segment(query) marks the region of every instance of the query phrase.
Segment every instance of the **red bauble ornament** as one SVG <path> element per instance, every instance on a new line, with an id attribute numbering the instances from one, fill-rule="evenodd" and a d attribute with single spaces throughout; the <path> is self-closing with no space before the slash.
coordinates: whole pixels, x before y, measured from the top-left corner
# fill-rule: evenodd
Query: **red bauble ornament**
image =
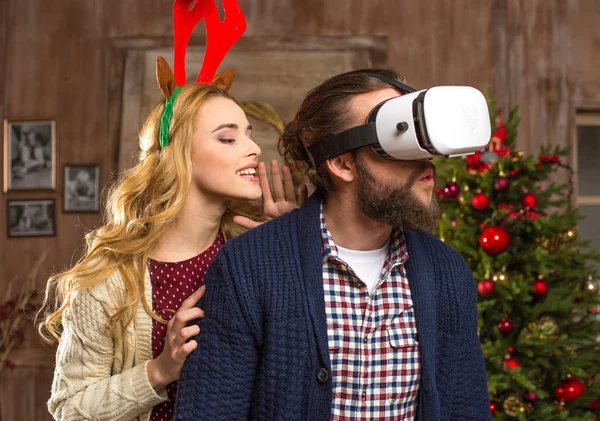
<path id="1" fill-rule="evenodd" d="M 473 196 L 472 200 L 472 204 L 475 209 L 480 210 L 484 210 L 488 208 L 490 203 L 490 200 L 482 193 L 478 193 Z"/>
<path id="2" fill-rule="evenodd" d="M 480 295 L 487 297 L 488 297 L 494 294 L 495 290 L 495 283 L 488 279 L 482 279 L 477 285 L 477 289 Z"/>
<path id="3" fill-rule="evenodd" d="M 498 323 L 498 327 L 503 334 L 507 335 L 511 333 L 514 329 L 514 324 L 510 319 L 506 318 L 502 318 Z"/>
<path id="4" fill-rule="evenodd" d="M 510 369 L 512 369 L 516 368 L 520 366 L 520 362 L 514 357 L 509 357 L 504 360 L 504 365 Z"/>
<path id="5" fill-rule="evenodd" d="M 521 196 L 521 202 L 525 208 L 535 208 L 537 204 L 537 197 L 532 193 L 526 193 Z"/>
<path id="6" fill-rule="evenodd" d="M 508 189 L 510 185 L 509 179 L 505 177 L 495 177 L 493 182 L 494 188 L 496 191 L 500 192 L 504 191 Z"/>
<path id="7" fill-rule="evenodd" d="M 543 279 L 536 279 L 532 284 L 532 294 L 538 297 L 546 295 L 548 291 L 548 283 Z"/>
<path id="8" fill-rule="evenodd" d="M 533 392 L 529 392 L 524 395 L 525 399 L 531 402 L 533 402 L 537 401 L 537 395 Z"/>
<path id="9" fill-rule="evenodd" d="M 489 406 L 491 414 L 494 415 L 498 409 L 498 404 L 494 402 L 490 402 Z"/>
<path id="10" fill-rule="evenodd" d="M 435 195 L 440 198 L 443 199 L 447 198 L 445 196 L 444 190 L 443 188 L 439 188 L 435 191 Z"/>
<path id="11" fill-rule="evenodd" d="M 574 377 L 570 377 L 562 382 L 560 385 L 556 387 L 555 392 L 556 398 L 561 401 L 568 403 L 576 399 L 584 393 L 585 389 L 584 383 L 580 380 Z"/>
<path id="12" fill-rule="evenodd" d="M 510 243 L 510 237 L 507 231 L 503 227 L 497 226 L 492 226 L 484 229 L 481 234 L 479 240 L 480 245 L 485 252 L 491 255 L 497 255 L 507 250 Z"/>
<path id="13" fill-rule="evenodd" d="M 444 188 L 444 193 L 447 198 L 453 199 L 457 197 L 459 195 L 460 191 L 460 187 L 457 183 L 453 182 L 449 182 Z"/>

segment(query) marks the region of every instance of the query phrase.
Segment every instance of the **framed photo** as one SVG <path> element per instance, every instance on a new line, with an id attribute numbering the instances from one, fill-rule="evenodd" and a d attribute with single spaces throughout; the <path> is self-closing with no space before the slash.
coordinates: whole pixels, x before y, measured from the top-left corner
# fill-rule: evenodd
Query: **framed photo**
<path id="1" fill-rule="evenodd" d="M 55 227 L 55 200 L 51 199 L 45 200 L 11 200 L 7 201 L 8 228 L 7 232 L 9 237 L 26 237 L 53 236 L 56 234 Z"/>
<path id="2" fill-rule="evenodd" d="M 64 167 L 64 195 L 63 199 L 64 208 L 64 212 L 99 212 L 100 176 L 99 165 L 72 165 L 66 164 Z"/>
<path id="3" fill-rule="evenodd" d="M 14 121 L 4 120 L 4 192 L 19 190 L 54 190 L 56 177 L 56 127 L 54 120 L 32 121 Z"/>

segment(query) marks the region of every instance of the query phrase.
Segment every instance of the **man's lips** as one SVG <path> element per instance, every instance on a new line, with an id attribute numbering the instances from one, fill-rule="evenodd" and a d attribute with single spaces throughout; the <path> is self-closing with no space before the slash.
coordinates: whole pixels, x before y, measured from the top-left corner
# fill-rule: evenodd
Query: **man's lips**
<path id="1" fill-rule="evenodd" d="M 428 169 L 419 180 L 419 181 L 426 180 L 433 178 L 434 172 L 433 174 L 433 170 L 429 169 Z"/>

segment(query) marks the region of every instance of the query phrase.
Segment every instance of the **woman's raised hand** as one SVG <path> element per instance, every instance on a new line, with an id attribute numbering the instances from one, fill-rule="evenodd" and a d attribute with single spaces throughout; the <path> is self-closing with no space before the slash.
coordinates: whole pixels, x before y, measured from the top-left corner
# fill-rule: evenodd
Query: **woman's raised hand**
<path id="1" fill-rule="evenodd" d="M 265 165 L 261 162 L 258 167 L 258 173 L 259 181 L 263 195 L 263 199 L 264 213 L 268 220 L 284 214 L 302 205 L 307 196 L 307 187 L 304 183 L 300 189 L 300 196 L 297 201 L 290 168 L 286 165 L 284 165 L 280 174 L 278 160 L 271 160 L 272 190 L 269 182 Z M 263 223 L 255 221 L 249 218 L 241 216 L 234 216 L 234 222 L 246 228 L 251 229 Z"/>
<path id="2" fill-rule="evenodd" d="M 168 323 L 163 352 L 156 358 L 150 361 L 146 367 L 149 382 L 155 390 L 159 390 L 174 381 L 179 379 L 181 369 L 186 358 L 198 345 L 195 339 L 189 340 L 200 332 L 198 325 L 186 326 L 187 322 L 204 317 L 203 310 L 195 306 L 204 293 L 206 287 L 202 286 L 183 302 L 181 306 Z"/>

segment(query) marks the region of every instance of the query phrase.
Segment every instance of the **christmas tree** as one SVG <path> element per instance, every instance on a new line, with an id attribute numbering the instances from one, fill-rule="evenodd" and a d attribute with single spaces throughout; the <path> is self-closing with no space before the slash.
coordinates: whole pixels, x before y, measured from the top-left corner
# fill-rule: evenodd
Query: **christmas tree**
<path id="1" fill-rule="evenodd" d="M 449 159 L 438 162 L 438 179 L 442 187 L 437 190 L 443 213 L 438 229 L 440 238 L 461 253 L 472 270 L 477 286 L 479 306 L 479 332 L 486 364 L 491 411 L 495 420 L 600 420 L 600 320 L 595 312 L 600 311 L 599 276 L 592 262 L 600 260 L 598 253 L 588 249 L 585 241 L 578 237 L 577 225 L 582 218 L 571 200 L 572 183 L 563 184 L 551 181 L 552 172 L 563 171 L 572 176 L 572 170 L 566 165 L 569 149 L 547 146 L 542 149 L 539 157 L 526 156 L 514 147 L 519 118 L 516 108 L 504 119 L 492 97 L 490 101 L 492 137 L 487 149 L 462 159 Z"/>

